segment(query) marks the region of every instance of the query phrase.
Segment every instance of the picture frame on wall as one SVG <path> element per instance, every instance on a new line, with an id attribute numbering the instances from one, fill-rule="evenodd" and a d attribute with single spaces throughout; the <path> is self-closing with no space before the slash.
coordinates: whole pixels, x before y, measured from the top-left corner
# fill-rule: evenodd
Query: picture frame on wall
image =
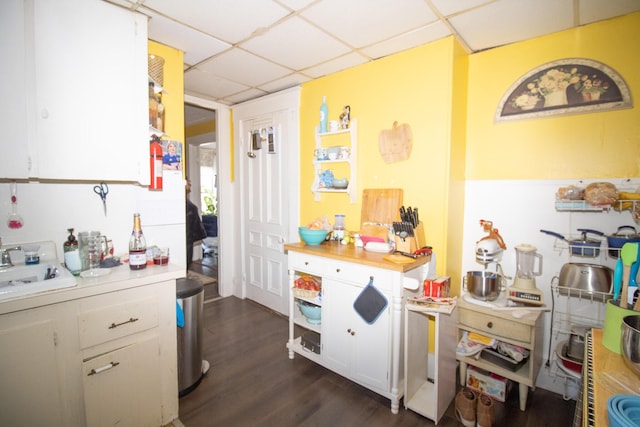
<path id="1" fill-rule="evenodd" d="M 502 97 L 495 114 L 496 122 L 603 111 L 629 108 L 633 106 L 630 92 L 622 76 L 609 66 L 595 60 L 583 58 L 566 58 L 541 65 L 533 69 L 514 82 Z"/>
<path id="2" fill-rule="evenodd" d="M 163 171 L 183 171 L 183 153 L 182 144 L 180 141 L 168 140 L 162 140 L 163 162 Z"/>

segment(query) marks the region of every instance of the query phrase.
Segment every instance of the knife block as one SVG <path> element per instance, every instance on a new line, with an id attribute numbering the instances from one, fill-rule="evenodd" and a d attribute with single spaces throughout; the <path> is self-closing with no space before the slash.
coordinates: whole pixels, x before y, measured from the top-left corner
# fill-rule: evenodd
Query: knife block
<path id="1" fill-rule="evenodd" d="M 414 229 L 414 235 L 416 242 L 417 249 L 419 249 L 426 245 L 426 239 L 425 239 L 423 223 L 421 222 L 420 221 Z"/>
<path id="2" fill-rule="evenodd" d="M 418 249 L 417 243 L 415 237 L 410 237 L 402 238 L 398 236 L 394 236 L 395 242 L 395 250 L 402 252 L 412 253 Z"/>

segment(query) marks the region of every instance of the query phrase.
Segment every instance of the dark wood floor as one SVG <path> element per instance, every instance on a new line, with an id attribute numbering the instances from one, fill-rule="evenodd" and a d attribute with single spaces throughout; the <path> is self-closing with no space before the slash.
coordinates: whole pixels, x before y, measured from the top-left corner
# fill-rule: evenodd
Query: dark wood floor
<path id="1" fill-rule="evenodd" d="M 401 406 L 399 414 L 393 415 L 390 410 L 390 401 L 298 355 L 291 361 L 285 346 L 288 336 L 288 323 L 286 318 L 248 300 L 229 297 L 211 300 L 204 306 L 204 357 L 212 366 L 197 389 L 180 399 L 180 420 L 186 427 L 231 426 L 352 426 L 365 425 L 369 427 L 385 426 L 433 426 L 433 422 Z M 506 403 L 495 402 L 496 421 L 494 427 L 506 426 L 531 427 L 562 427 L 571 425 L 576 401 L 565 401 L 561 396 L 539 388 L 529 395 L 527 412 L 521 412 L 518 407 L 517 387 Z M 452 403 L 438 426 L 444 427 L 459 426 Z"/>

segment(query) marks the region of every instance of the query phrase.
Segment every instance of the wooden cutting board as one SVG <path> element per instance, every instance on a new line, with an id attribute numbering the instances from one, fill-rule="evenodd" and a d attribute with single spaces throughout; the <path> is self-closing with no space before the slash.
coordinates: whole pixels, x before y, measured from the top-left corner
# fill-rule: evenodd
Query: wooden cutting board
<path id="1" fill-rule="evenodd" d="M 361 227 L 360 231 L 362 235 L 367 236 L 381 237 L 386 240 L 388 236 L 388 228 L 395 221 L 399 221 L 400 217 L 399 210 L 403 202 L 403 189 L 384 188 L 382 189 L 364 189 L 363 194 L 361 214 Z"/>

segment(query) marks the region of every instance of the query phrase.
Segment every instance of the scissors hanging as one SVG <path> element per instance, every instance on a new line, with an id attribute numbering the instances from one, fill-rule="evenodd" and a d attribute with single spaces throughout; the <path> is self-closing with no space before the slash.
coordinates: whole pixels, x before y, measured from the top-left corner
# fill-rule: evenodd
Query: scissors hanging
<path id="1" fill-rule="evenodd" d="M 109 191 L 108 185 L 103 182 L 98 185 L 95 185 L 93 188 L 94 192 L 99 195 L 102 201 L 103 205 L 104 215 L 107 216 L 107 211 L 106 198 Z"/>

